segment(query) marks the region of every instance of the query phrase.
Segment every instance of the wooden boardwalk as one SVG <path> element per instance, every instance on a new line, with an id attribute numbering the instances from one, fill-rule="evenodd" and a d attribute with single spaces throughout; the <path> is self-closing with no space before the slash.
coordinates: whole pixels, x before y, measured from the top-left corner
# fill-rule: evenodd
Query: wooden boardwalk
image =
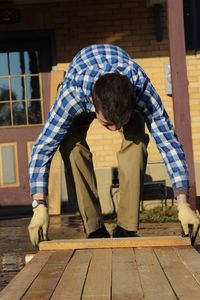
<path id="1" fill-rule="evenodd" d="M 35 256 L 13 280 L 9 284 L 0 294 L 0 300 L 16 300 L 20 299 L 27 300 L 47 299 L 60 300 L 127 300 L 136 299 L 168 300 L 172 299 L 195 300 L 200 300 L 200 255 L 193 247 L 189 245 L 189 239 L 177 238 L 172 237 L 171 242 L 169 237 L 157 238 L 116 239 L 84 240 L 76 240 L 72 243 L 69 241 L 60 241 L 42 242 L 40 248 L 45 249 L 49 248 L 53 250 L 41 250 Z M 168 240 L 164 247 L 161 247 L 158 241 L 164 242 L 164 240 Z M 124 248 L 121 240 L 124 240 Z M 65 250 L 60 250 L 61 246 Z M 140 242 L 143 247 L 139 246 Z M 73 249 L 74 246 L 78 247 Z"/>

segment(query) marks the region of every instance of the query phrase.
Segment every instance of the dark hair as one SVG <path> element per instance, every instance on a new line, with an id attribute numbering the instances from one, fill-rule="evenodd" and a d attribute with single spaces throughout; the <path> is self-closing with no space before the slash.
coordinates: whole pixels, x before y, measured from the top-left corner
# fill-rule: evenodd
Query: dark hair
<path id="1" fill-rule="evenodd" d="M 96 82 L 93 88 L 92 95 L 94 106 L 97 113 L 100 111 L 103 115 L 105 119 L 114 124 L 121 127 L 132 111 L 135 105 L 135 94 L 133 86 L 128 77 L 125 76 L 118 73 L 107 73 L 109 74 L 102 75 Z"/>

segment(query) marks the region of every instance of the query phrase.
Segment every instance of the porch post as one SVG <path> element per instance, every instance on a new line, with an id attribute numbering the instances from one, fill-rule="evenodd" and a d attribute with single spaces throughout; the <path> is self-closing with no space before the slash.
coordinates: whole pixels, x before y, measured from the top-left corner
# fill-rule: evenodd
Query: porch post
<path id="1" fill-rule="evenodd" d="M 60 154 L 58 150 L 57 150 L 53 158 L 51 165 L 49 179 L 48 207 L 48 211 L 49 215 L 60 215 L 61 213 L 61 183 L 62 179 L 61 168 L 61 162 L 62 162 Z M 54 104 L 57 94 L 57 88 L 59 83 L 63 80 L 64 76 L 64 71 L 60 70 L 56 70 L 51 72 L 51 92 L 50 107 Z"/>
<path id="2" fill-rule="evenodd" d="M 194 161 L 192 139 L 191 125 L 190 112 L 189 102 L 188 83 L 186 65 L 186 60 L 185 41 L 184 32 L 183 9 L 183 0 L 167 0 L 168 24 L 168 29 L 169 47 L 171 70 L 172 86 L 173 104 L 174 116 L 175 128 L 180 141 L 183 146 L 186 157 L 186 159 L 189 169 L 189 176 L 190 186 L 189 197 L 189 201 L 193 209 L 197 209 L 196 196 L 195 174 L 194 165 Z"/>

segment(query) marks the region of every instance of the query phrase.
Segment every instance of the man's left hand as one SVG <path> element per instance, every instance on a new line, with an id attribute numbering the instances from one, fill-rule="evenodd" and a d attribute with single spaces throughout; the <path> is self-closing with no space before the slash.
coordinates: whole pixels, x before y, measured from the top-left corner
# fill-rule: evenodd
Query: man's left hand
<path id="1" fill-rule="evenodd" d="M 200 219 L 197 215 L 191 208 L 189 204 L 190 203 L 180 203 L 182 204 L 178 204 L 178 217 L 182 225 L 185 235 L 188 235 L 189 233 L 189 224 L 193 225 L 192 235 L 193 239 L 196 235 L 199 228 L 200 223 Z"/>

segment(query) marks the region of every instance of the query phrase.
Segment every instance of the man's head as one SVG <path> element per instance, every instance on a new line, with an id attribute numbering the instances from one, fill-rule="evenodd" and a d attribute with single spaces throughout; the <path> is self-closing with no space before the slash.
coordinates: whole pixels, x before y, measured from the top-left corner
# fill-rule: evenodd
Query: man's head
<path id="1" fill-rule="evenodd" d="M 127 123 L 134 108 L 135 104 L 135 93 L 132 85 L 128 77 L 125 76 L 118 73 L 109 73 L 100 77 L 96 82 L 93 89 L 92 94 L 93 101 L 97 117 L 101 124 L 105 126 L 111 130 L 116 130 L 120 128 Z"/>

